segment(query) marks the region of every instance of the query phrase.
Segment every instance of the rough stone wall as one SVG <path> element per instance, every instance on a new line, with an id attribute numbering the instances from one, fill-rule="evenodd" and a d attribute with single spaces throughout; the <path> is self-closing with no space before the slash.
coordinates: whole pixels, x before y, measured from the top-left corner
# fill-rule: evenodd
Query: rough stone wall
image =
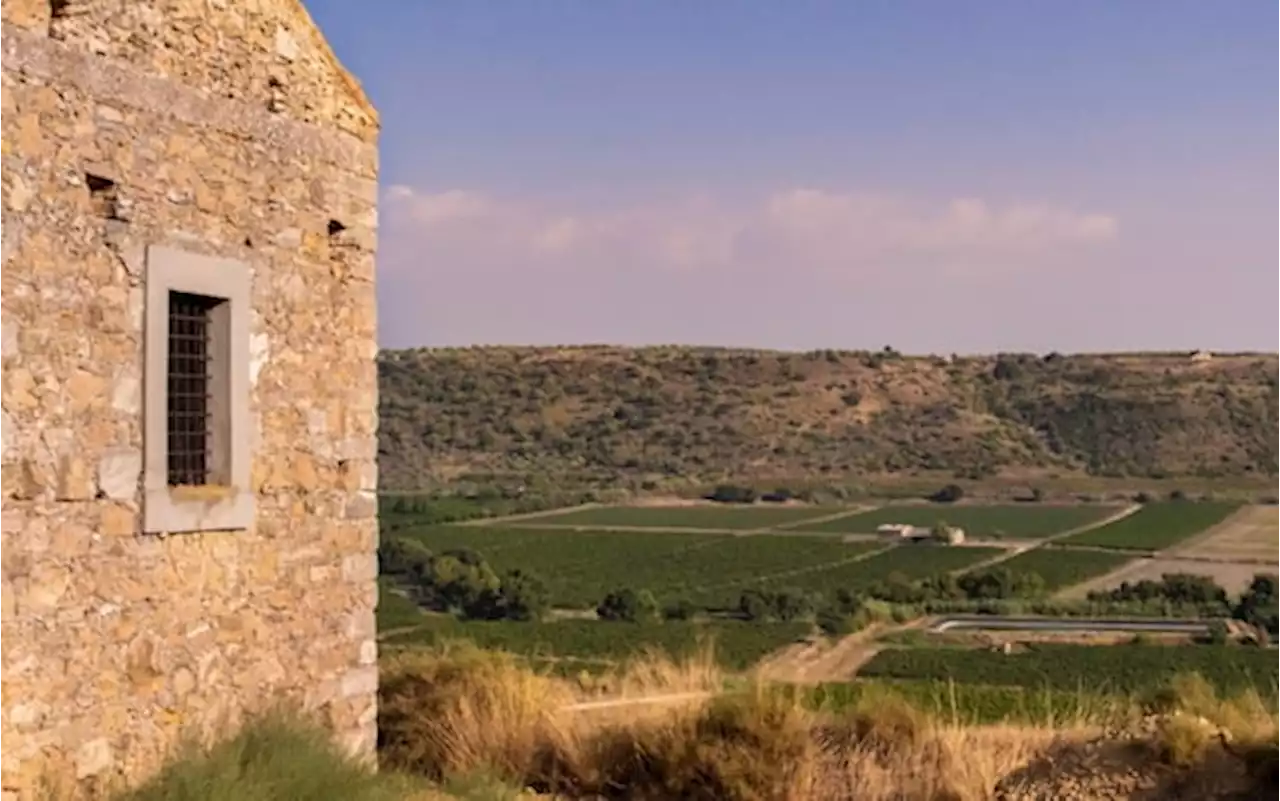
<path id="1" fill-rule="evenodd" d="M 155 768 L 183 733 L 218 731 L 278 698 L 294 699 L 321 713 L 351 748 L 370 754 L 376 735 L 376 503 L 376 355 L 373 259 L 376 225 L 376 116 L 291 0 L 124 0 L 67 4 L 79 14 L 51 20 L 48 1 L 5 0 L 3 34 L 3 785 L 5 801 L 22 795 L 41 774 L 75 779 L 84 787 L 143 776 Z M 156 537 L 141 534 L 143 253 L 149 243 L 239 259 L 252 267 L 251 406 L 256 523 L 251 530 Z M 278 82 L 288 89 L 284 103 L 272 102 Z"/>
<path id="2" fill-rule="evenodd" d="M 296 120 L 336 127 L 369 142 L 377 137 L 378 118 L 355 82 L 339 64 L 298 0 L 33 0 L 5 0 L 5 20 L 18 27 L 41 32 L 80 51 L 106 57 L 145 72 L 204 89 L 217 98 L 240 100 Z"/>

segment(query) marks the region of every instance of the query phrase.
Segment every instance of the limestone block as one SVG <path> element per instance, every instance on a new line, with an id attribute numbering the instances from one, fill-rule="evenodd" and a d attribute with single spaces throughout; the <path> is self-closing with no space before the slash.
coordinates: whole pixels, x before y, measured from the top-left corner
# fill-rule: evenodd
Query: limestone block
<path id="1" fill-rule="evenodd" d="M 99 488 L 107 498 L 115 500 L 135 500 L 139 490 L 142 467 L 142 455 L 139 449 L 127 447 L 116 447 L 108 450 L 99 460 L 97 468 L 97 479 Z"/>
<path id="2" fill-rule="evenodd" d="M 113 752 L 109 740 L 103 736 L 83 744 L 75 753 L 75 769 L 77 779 L 83 779 L 101 774 L 112 766 Z"/>
<path id="3" fill-rule="evenodd" d="M 96 496 L 96 488 L 93 473 L 85 460 L 79 456 L 66 456 L 61 459 L 58 467 L 56 481 L 56 496 L 58 500 L 66 500 L 70 501 L 89 500 Z"/>
<path id="4" fill-rule="evenodd" d="M 378 686 L 378 672 L 376 666 L 367 666 L 354 669 L 348 672 L 342 677 L 340 695 L 344 698 L 351 698 L 361 696 L 371 696 L 376 694 Z"/>

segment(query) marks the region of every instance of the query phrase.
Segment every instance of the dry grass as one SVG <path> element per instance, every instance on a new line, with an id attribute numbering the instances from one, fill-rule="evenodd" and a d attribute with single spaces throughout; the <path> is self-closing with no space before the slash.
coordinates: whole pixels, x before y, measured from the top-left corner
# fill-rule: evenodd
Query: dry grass
<path id="1" fill-rule="evenodd" d="M 402 658 L 384 668 L 380 715 L 380 773 L 347 759 L 314 730 L 273 719 L 259 722 L 227 741 L 179 756 L 162 774 L 116 801 L 297 799 L 301 801 L 504 801 L 528 796 L 518 788 L 529 788 L 561 798 L 716 801 L 809 801 L 813 799 L 857 799 L 861 801 L 987 801 L 997 799 L 1130 797 L 1129 789 L 1142 786 L 1174 799 L 1246 799 L 1260 788 L 1275 792 L 1277 711 L 1255 694 L 1223 699 L 1199 678 L 1185 677 L 1133 709 L 1146 711 L 1117 731 L 1104 732 L 1099 719 L 1045 725 L 963 726 L 929 717 L 889 691 L 862 697 L 854 707 L 835 713 L 816 712 L 759 682 L 707 702 L 668 707 L 660 714 L 625 714 L 601 717 L 571 713 L 572 704 L 601 691 L 533 672 L 508 656 L 467 647 Z M 620 692 L 672 694 L 713 687 L 721 680 L 709 653 L 683 664 L 653 656 L 640 662 L 632 674 L 616 673 L 608 686 Z"/>
<path id="2" fill-rule="evenodd" d="M 855 798 L 870 801 L 973 801 L 996 798 L 1003 781 L 1027 768 L 1030 784 L 1049 780 L 1032 766 L 1050 753 L 1088 750 L 1088 744 L 1119 737 L 1104 734 L 1102 725 L 1136 731 L 1141 747 L 1134 771 L 1166 771 L 1204 765 L 1223 755 L 1222 736 L 1242 749 L 1274 742 L 1277 715 L 1256 694 L 1222 700 L 1200 679 L 1186 678 L 1150 700 L 1145 731 L 1139 705 L 1124 705 L 1128 716 L 1111 709 L 1100 715 L 1042 725 L 969 727 L 931 718 L 890 692 L 862 697 L 854 707 L 837 713 L 817 713 L 759 683 L 711 701 L 655 708 L 620 706 L 609 716 L 572 714 L 564 708 L 576 699 L 598 695 L 602 686 L 583 687 L 533 673 L 503 656 L 461 651 L 389 668 L 383 690 L 383 757 L 385 765 L 439 779 L 461 772 L 490 771 L 505 780 L 573 798 L 696 799 L 772 801 Z M 709 654 L 680 665 L 655 656 L 643 661 L 634 674 L 616 673 L 605 683 L 615 691 L 632 695 L 675 694 L 717 686 L 720 677 Z"/>

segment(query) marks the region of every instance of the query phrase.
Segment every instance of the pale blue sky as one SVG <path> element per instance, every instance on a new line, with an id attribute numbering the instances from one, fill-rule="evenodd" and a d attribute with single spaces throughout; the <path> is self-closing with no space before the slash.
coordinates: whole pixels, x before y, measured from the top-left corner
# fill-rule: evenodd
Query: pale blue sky
<path id="1" fill-rule="evenodd" d="M 382 204 L 379 263 L 381 330 L 384 345 L 599 342 L 874 348 L 887 344 L 912 352 L 1170 348 L 1277 349 L 1277 3 L 1267 0 L 1076 0 L 1050 3 L 1021 0 L 806 0 L 693 3 L 670 0 L 531 0 L 522 3 L 404 0 L 308 0 L 309 9 L 382 113 Z"/>

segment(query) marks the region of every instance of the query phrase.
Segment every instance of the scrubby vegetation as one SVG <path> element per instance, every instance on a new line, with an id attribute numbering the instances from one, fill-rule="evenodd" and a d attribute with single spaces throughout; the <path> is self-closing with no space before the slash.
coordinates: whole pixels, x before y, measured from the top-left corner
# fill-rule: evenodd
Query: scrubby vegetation
<path id="1" fill-rule="evenodd" d="M 1069 709 L 1065 700 L 1040 706 L 1002 704 L 990 688 L 982 701 L 971 688 L 955 688 L 950 696 L 1001 725 L 984 727 L 925 691 L 900 684 L 867 685 L 853 692 L 838 688 L 799 689 L 754 684 L 702 701 L 655 708 L 638 705 L 589 712 L 573 707 L 599 690 L 529 669 L 505 656 L 464 649 L 399 658 L 385 665 L 379 705 L 379 772 L 348 759 L 307 723 L 269 720 L 251 725 L 232 740 L 184 753 L 149 783 L 112 801 L 263 801 L 287 798 L 302 801 L 508 801 L 537 792 L 563 799 L 691 799 L 707 801 L 810 801 L 855 798 L 865 801 L 912 801 L 1111 797 L 1138 775 L 1158 798 L 1206 801 L 1253 798 L 1275 790 L 1276 710 L 1254 692 L 1222 693 L 1193 675 L 1179 675 L 1141 697 L 1112 696 Z M 703 653 L 681 663 L 651 660 L 614 679 L 610 692 L 617 696 L 715 688 L 721 681 Z M 1092 758 L 1112 743 L 1130 755 L 1120 766 Z"/>
<path id="2" fill-rule="evenodd" d="M 906 358 L 895 353 L 824 351 L 793 353 L 677 347 L 648 348 L 581 347 L 575 348 L 481 348 L 386 351 L 380 355 L 380 472 L 383 488 L 412 490 L 502 483 L 530 496 L 574 486 L 639 489 L 674 482 L 791 479 L 940 470 L 971 478 L 1030 468 L 1098 476 L 1193 477 L 1273 475 L 1277 472 L 1277 361 L 1274 355 L 1219 357 L 1208 363 L 1191 363 L 1184 354 L 1129 356 L 1037 356 L 1013 354 L 972 358 Z"/>

